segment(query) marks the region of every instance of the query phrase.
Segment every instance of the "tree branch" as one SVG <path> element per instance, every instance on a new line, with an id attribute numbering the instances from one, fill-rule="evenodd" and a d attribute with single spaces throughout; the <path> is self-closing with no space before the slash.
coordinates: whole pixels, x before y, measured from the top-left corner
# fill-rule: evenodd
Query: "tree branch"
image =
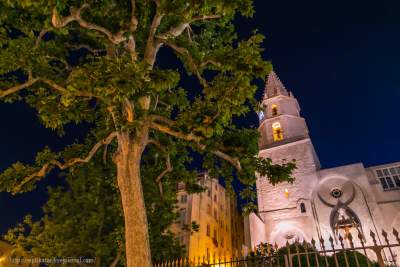
<path id="1" fill-rule="evenodd" d="M 133 32 L 135 32 L 137 28 L 138 22 L 138 20 L 136 16 L 136 5 L 135 0 L 131 0 L 131 21 L 130 30 Z"/>
<path id="2" fill-rule="evenodd" d="M 0 90 L 0 98 L 3 98 L 9 95 L 17 92 L 27 88 L 33 85 L 38 82 L 42 82 L 46 84 L 52 88 L 54 90 L 63 93 L 71 93 L 70 91 L 51 80 L 44 78 L 39 77 L 33 78 L 30 70 L 28 73 L 28 79 L 27 81 L 23 83 L 9 88 L 4 90 Z M 93 94 L 89 92 L 81 91 L 77 91 L 72 93 L 74 94 L 72 95 L 83 97 L 90 97 L 90 98 L 94 97 L 98 98 Z"/>
<path id="3" fill-rule="evenodd" d="M 11 87 L 7 89 L 3 90 L 0 91 L 0 98 L 3 98 L 11 94 L 15 93 L 31 86 L 38 82 L 41 79 L 37 78 L 32 78 L 31 75 L 29 75 L 28 80 L 25 82 L 21 84 Z"/>
<path id="4" fill-rule="evenodd" d="M 193 58 L 190 53 L 186 48 L 180 47 L 173 43 L 169 41 L 167 40 L 169 39 L 159 39 L 165 44 L 169 47 L 188 60 L 188 64 L 189 66 L 196 75 L 203 87 L 208 87 L 208 83 L 206 79 L 202 77 L 199 70 L 197 65 L 195 63 Z"/>
<path id="5" fill-rule="evenodd" d="M 152 122 L 150 124 L 150 128 L 163 132 L 167 134 L 175 137 L 181 139 L 188 141 L 200 142 L 202 139 L 202 138 L 191 133 L 187 134 L 177 131 L 173 130 L 167 126 L 162 125 Z"/>
<path id="6" fill-rule="evenodd" d="M 153 122 L 151 123 L 150 124 L 150 128 L 163 132 L 174 137 L 188 141 L 192 141 L 197 145 L 199 149 L 204 150 L 206 150 L 207 147 L 203 144 L 200 142 L 204 139 L 202 137 L 195 135 L 191 133 L 187 134 L 173 130 L 167 126 L 164 126 Z M 240 171 L 241 173 L 242 169 L 239 158 L 233 157 L 219 150 L 213 150 L 209 152 L 218 157 L 227 161 L 231 164 L 236 168 L 239 173 Z"/>
<path id="7" fill-rule="evenodd" d="M 118 44 L 126 40 L 126 37 L 123 36 L 125 32 L 121 31 L 117 32 L 119 33 L 114 34 L 107 29 L 101 26 L 85 21 L 81 16 L 82 11 L 89 8 L 89 4 L 85 3 L 81 7 L 77 9 L 73 7 L 71 9 L 70 15 L 65 17 L 61 18 L 56 8 L 53 9 L 52 19 L 52 23 L 55 28 L 62 28 L 66 26 L 70 23 L 76 21 L 83 28 L 97 31 L 103 34 L 114 44 Z"/>
<path id="8" fill-rule="evenodd" d="M 40 31 L 36 39 L 35 43 L 35 47 L 38 47 L 41 41 L 45 35 L 48 31 L 47 29 L 44 29 Z"/>
<path id="9" fill-rule="evenodd" d="M 119 247 L 117 254 L 115 258 L 111 264 L 110 267 L 117 267 L 118 265 L 119 260 L 120 262 L 121 254 L 121 250 Z"/>
<path id="10" fill-rule="evenodd" d="M 73 158 L 64 163 L 57 160 L 53 160 L 43 165 L 40 170 L 24 178 L 20 184 L 16 186 L 14 191 L 18 191 L 27 183 L 38 177 L 44 177 L 52 168 L 56 166 L 61 170 L 64 170 L 68 168 L 77 164 L 84 163 L 88 163 L 99 149 L 104 145 L 109 145 L 116 137 L 118 132 L 113 132 L 104 139 L 94 145 L 88 154 L 85 158 Z"/>
<path id="11" fill-rule="evenodd" d="M 155 180 L 158 185 L 161 197 L 163 197 L 163 190 L 162 183 L 161 179 L 168 173 L 172 171 L 173 169 L 171 165 L 170 159 L 170 155 L 168 154 L 167 153 L 166 164 L 166 168 L 157 176 L 156 180 Z"/>
<path id="12" fill-rule="evenodd" d="M 156 122 L 156 121 L 164 123 L 168 125 L 168 126 L 172 126 L 176 124 L 175 121 L 172 120 L 166 117 L 159 115 L 150 115 L 149 117 L 151 121 Z"/>
<path id="13" fill-rule="evenodd" d="M 174 38 L 180 36 L 185 29 L 190 26 L 190 23 L 197 21 L 203 20 L 216 19 L 222 17 L 219 15 L 206 15 L 202 16 L 199 16 L 195 17 L 188 21 L 185 21 L 176 26 L 171 28 L 166 32 L 159 35 L 158 36 L 159 38 L 164 39 Z"/>
<path id="14" fill-rule="evenodd" d="M 202 15 L 204 16 L 199 16 L 192 18 L 191 22 L 193 22 L 202 20 L 217 19 L 222 17 L 219 15 Z"/>
<path id="15" fill-rule="evenodd" d="M 67 44 L 64 46 L 69 47 L 77 50 L 81 49 L 85 49 L 96 56 L 100 54 L 101 53 L 106 52 L 106 49 L 95 49 L 88 45 L 83 44 L 77 45 Z"/>
<path id="16" fill-rule="evenodd" d="M 241 164 L 238 158 L 229 156 L 229 155 L 221 151 L 217 150 L 218 151 L 211 151 L 211 153 L 222 159 L 223 159 L 231 164 L 235 167 L 237 171 L 241 172 L 242 169 Z"/>
<path id="17" fill-rule="evenodd" d="M 152 144 L 159 148 L 161 151 L 165 152 L 166 150 L 164 146 L 160 143 L 157 141 L 153 139 L 149 139 L 147 142 L 147 144 Z"/>
<path id="18" fill-rule="evenodd" d="M 146 62 L 152 67 L 154 64 L 157 53 L 161 45 L 161 43 L 155 40 L 155 34 L 159 26 L 164 15 L 159 12 L 158 8 L 157 7 L 156 13 L 153 18 L 151 26 L 149 32 L 147 40 L 145 52 L 144 57 Z"/>

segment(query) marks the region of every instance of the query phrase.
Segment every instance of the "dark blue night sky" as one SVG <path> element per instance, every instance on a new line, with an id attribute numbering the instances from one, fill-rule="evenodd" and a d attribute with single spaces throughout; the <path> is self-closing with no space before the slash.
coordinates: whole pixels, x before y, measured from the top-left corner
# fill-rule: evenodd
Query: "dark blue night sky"
<path id="1" fill-rule="evenodd" d="M 400 102 L 400 76 L 398 72 L 400 64 L 400 17 L 398 13 L 400 6 L 399 1 L 332 1 L 330 5 L 323 1 L 278 1 L 256 0 L 256 13 L 253 20 L 238 19 L 237 23 L 240 35 L 245 38 L 255 28 L 267 36 L 265 44 L 265 58 L 271 60 L 278 75 L 289 90 L 293 91 L 302 108 L 302 115 L 306 118 L 314 145 L 324 168 L 359 162 L 363 162 L 367 166 L 400 161 L 400 122 L 399 118 Z M 54 133 L 41 126 L 32 110 L 22 104 L 11 105 L 0 103 L 0 123 L 2 127 L 0 133 L 0 169 L 4 169 L 17 160 L 28 162 L 34 158 L 35 152 L 41 150 L 48 143 L 54 149 L 61 149 L 64 145 L 82 137 L 85 132 L 72 125 L 66 137 L 60 138 Z M 57 177 L 50 177 L 41 183 L 38 190 L 12 198 L 7 193 L 0 193 L 0 234 L 21 219 L 26 213 L 40 214 L 40 207 L 46 199 L 45 186 L 54 183 Z M 246 119 L 247 124 L 257 124 L 257 117 L 253 114 Z M 260 96 L 263 89 L 260 83 Z"/>

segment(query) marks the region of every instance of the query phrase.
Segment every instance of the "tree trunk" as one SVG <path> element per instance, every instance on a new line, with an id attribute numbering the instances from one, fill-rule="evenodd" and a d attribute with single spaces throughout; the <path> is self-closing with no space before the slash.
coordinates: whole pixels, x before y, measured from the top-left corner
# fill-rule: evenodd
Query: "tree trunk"
<path id="1" fill-rule="evenodd" d="M 147 142 L 148 134 L 148 128 L 143 128 L 140 133 L 133 136 L 124 132 L 118 134 L 118 151 L 114 158 L 115 163 L 117 166 L 117 177 L 122 203 L 124 215 L 125 229 L 126 267 L 152 267 L 148 230 L 148 225 L 143 192 L 141 181 L 140 170 L 141 156 Z"/>

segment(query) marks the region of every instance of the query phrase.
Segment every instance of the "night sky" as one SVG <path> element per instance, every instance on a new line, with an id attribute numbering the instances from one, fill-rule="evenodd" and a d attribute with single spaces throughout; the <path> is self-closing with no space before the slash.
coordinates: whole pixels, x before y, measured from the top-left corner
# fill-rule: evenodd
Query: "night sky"
<path id="1" fill-rule="evenodd" d="M 265 43 L 265 58 L 272 61 L 274 69 L 287 88 L 295 94 L 302 108 L 302 115 L 306 118 L 314 145 L 320 158 L 323 168 L 361 162 L 368 166 L 400 161 L 400 122 L 399 118 L 400 102 L 400 76 L 398 72 L 400 59 L 400 28 L 400 1 L 332 1 L 330 5 L 323 1 L 278 1 L 256 0 L 256 13 L 253 19 L 237 19 L 237 24 L 240 36 L 246 37 L 253 29 L 257 29 L 267 37 Z M 47 143 L 55 150 L 62 149 L 63 146 L 83 137 L 85 131 L 74 125 L 70 126 L 65 137 L 61 138 L 40 125 L 33 111 L 24 104 L 8 104 L 0 103 L 0 123 L 2 127 L 0 133 L 0 170 L 4 169 L 16 161 L 31 162 L 36 152 L 42 150 Z M 5 193 L 0 193 L 0 233 L 3 233 L 28 213 L 40 215 L 40 207 L 46 200 L 46 186 L 56 183 L 57 177 L 50 177 L 41 182 L 37 191 L 13 197 Z M 247 125 L 257 125 L 257 119 L 254 113 L 244 120 Z M 263 89 L 260 83 L 259 97 Z"/>

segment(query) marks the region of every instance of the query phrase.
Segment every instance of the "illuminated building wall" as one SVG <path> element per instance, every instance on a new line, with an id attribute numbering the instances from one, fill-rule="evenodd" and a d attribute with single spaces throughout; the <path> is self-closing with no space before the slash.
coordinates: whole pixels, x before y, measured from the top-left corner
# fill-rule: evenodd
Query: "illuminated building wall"
<path id="1" fill-rule="evenodd" d="M 317 154 L 311 141 L 305 120 L 300 115 L 300 107 L 294 95 L 286 89 L 275 73 L 271 72 L 267 80 L 263 101 L 263 111 L 259 113 L 260 121 L 259 131 L 261 137 L 259 143 L 259 156 L 272 159 L 276 163 L 280 163 L 294 159 L 298 168 L 294 171 L 295 182 L 292 184 L 284 183 L 273 186 L 268 182 L 266 177 L 257 177 L 258 214 L 251 214 L 246 220 L 246 243 L 252 248 L 261 242 L 276 243 L 281 246 L 288 241 L 300 240 L 310 241 L 312 237 L 317 240 L 322 237 L 325 241 L 332 235 L 336 243 L 339 234 L 345 237 L 350 233 L 356 236 L 360 233 L 365 237 L 369 236 L 370 231 L 377 233 L 378 244 L 385 241 L 381 233 L 383 229 L 391 233 L 393 227 L 400 230 L 400 162 L 365 168 L 362 163 L 351 164 L 328 169 L 321 169 Z M 385 254 L 386 260 L 391 261 L 389 252 Z M 400 261 L 400 251 L 396 251 L 397 256 Z M 344 152 L 346 148 L 337 147 Z"/>
<path id="2" fill-rule="evenodd" d="M 201 258 L 209 256 L 210 259 L 220 256 L 230 256 L 241 251 L 244 243 L 243 222 L 243 218 L 238 211 L 236 198 L 227 195 L 224 187 L 215 179 L 210 178 L 207 174 L 199 176 L 199 184 L 208 188 L 205 192 L 198 194 L 188 194 L 185 190 L 182 184 L 178 193 L 178 209 L 180 213 L 180 221 L 172 226 L 172 231 L 178 235 L 182 244 L 186 246 L 188 256 L 192 259 L 200 257 Z M 194 221 L 201 226 L 198 232 L 191 233 L 185 230 L 185 225 L 189 225 Z"/>

